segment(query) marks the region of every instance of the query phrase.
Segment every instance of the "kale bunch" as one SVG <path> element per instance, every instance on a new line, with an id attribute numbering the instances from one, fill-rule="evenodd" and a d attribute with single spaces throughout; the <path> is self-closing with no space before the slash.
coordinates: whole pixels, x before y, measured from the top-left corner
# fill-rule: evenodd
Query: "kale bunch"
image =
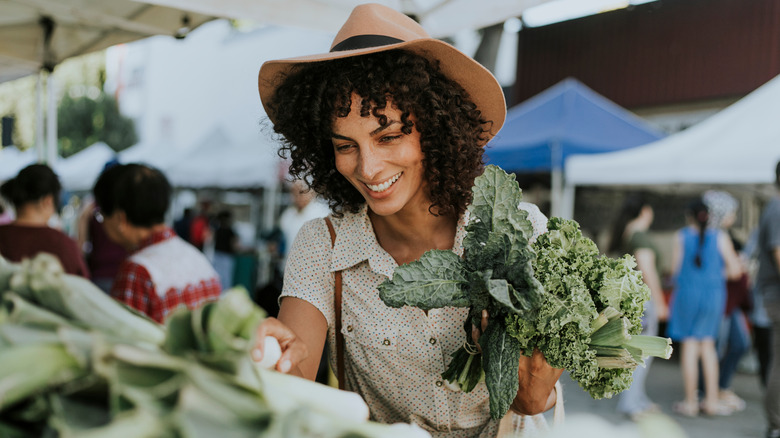
<path id="1" fill-rule="evenodd" d="M 380 298 L 390 307 L 414 306 L 426 310 L 450 306 L 470 308 L 469 316 L 464 323 L 465 343 L 454 354 L 442 378 L 468 393 L 484 378 L 490 397 L 490 410 L 492 418 L 502 418 L 508 410 L 518 391 L 518 368 L 521 355 L 531 356 L 535 347 L 541 351 L 552 366 L 569 370 L 571 376 L 595 398 L 608 397 L 630 386 L 631 372 L 648 354 L 668 356 L 671 352 L 669 339 L 635 336 L 641 331 L 641 313 L 649 294 L 631 256 L 616 259 L 600 256 L 596 244 L 582 235 L 576 222 L 557 218 L 550 218 L 547 232 L 531 245 L 533 229 L 525 211 L 517 208 L 523 197 L 514 177 L 496 166 L 487 166 L 485 172 L 476 179 L 462 258 L 451 251 L 429 250 L 417 261 L 398 267 L 392 277 L 379 286 Z M 480 326 L 482 309 L 487 309 L 490 316 L 487 328 L 478 340 L 482 353 L 471 343 L 471 326 Z"/>
<path id="2" fill-rule="evenodd" d="M 621 258 L 611 258 L 600 254 L 595 242 L 583 236 L 576 221 L 553 217 L 548 221 L 548 232 L 542 235 L 532 246 L 536 253 L 535 276 L 543 285 L 545 292 L 541 305 L 531 318 L 522 318 L 515 315 L 507 316 L 506 326 L 511 336 L 518 340 L 526 353 L 538 347 L 552 367 L 567 369 L 571 377 L 594 398 L 607 398 L 630 387 L 634 368 L 645 363 L 643 358 L 651 355 L 668 358 L 671 353 L 670 340 L 657 337 L 641 336 L 641 317 L 650 294 L 632 256 L 626 255 Z"/>

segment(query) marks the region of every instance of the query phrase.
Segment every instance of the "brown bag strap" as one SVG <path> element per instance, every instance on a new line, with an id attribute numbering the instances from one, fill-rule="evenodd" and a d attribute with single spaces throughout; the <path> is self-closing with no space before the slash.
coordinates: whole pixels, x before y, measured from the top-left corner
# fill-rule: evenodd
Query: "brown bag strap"
<path id="1" fill-rule="evenodd" d="M 336 271 L 335 274 L 334 302 L 335 322 L 336 351 L 337 361 L 337 377 L 339 389 L 345 390 L 344 365 L 344 339 L 341 331 L 342 325 L 342 278 L 341 271 Z M 331 221 L 329 217 L 325 217 L 325 219 L 331 239 L 332 247 L 335 246 L 336 234 Z"/>

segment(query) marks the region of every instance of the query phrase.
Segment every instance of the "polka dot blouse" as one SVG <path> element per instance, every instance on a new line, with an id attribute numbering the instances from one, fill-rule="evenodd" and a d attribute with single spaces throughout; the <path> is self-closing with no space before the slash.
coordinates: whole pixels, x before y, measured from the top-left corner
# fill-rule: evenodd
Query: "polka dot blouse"
<path id="1" fill-rule="evenodd" d="M 415 423 L 436 436 L 458 437 L 495 436 L 498 430 L 498 422 L 490 419 L 487 389 L 483 381 L 470 393 L 450 389 L 441 378 L 451 356 L 466 341 L 463 325 L 468 313 L 468 308 L 447 308 L 430 310 L 427 315 L 420 309 L 407 306 L 397 309 L 387 307 L 379 298 L 377 286 L 392 275 L 398 264 L 378 243 L 365 207 L 356 214 L 345 213 L 342 218 L 331 218 L 337 235 L 334 248 L 324 218 L 305 223 L 294 242 L 287 261 L 282 297 L 291 296 L 305 300 L 320 310 L 327 320 L 329 329 L 330 363 L 335 370 L 334 272 L 342 270 L 342 332 L 344 336 L 346 388 L 359 393 L 369 405 L 372 420 L 387 423 Z M 520 203 L 534 227 L 534 238 L 546 230 L 546 218 L 534 204 Z M 453 251 L 460 255 L 468 217 L 467 211 L 458 222 Z"/>

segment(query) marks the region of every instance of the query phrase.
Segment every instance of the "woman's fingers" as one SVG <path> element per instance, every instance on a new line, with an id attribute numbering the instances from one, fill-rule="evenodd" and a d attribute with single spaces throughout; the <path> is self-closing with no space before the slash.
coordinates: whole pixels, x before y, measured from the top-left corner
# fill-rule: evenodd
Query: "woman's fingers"
<path id="1" fill-rule="evenodd" d="M 482 310 L 481 316 L 480 327 L 478 327 L 472 324 L 472 328 L 471 335 L 473 344 L 476 345 L 477 350 L 481 353 L 481 347 L 478 342 L 481 335 L 486 329 L 488 324 L 489 315 L 487 310 Z"/>
<path id="2" fill-rule="evenodd" d="M 278 342 L 282 352 L 280 359 L 277 362 L 275 367 L 278 371 L 288 373 L 292 368 L 308 357 L 308 351 L 305 344 L 298 339 L 292 330 L 275 318 L 269 317 L 264 320 L 258 327 L 256 333 L 256 341 L 252 352 L 252 356 L 255 361 L 261 361 L 265 353 L 264 348 L 265 338 L 269 336 L 275 338 Z"/>
<path id="3" fill-rule="evenodd" d="M 521 356 L 519 364 L 519 389 L 517 397 L 512 406 L 516 412 L 526 415 L 531 415 L 541 413 L 552 407 L 556 401 L 553 392 L 555 384 L 563 372 L 563 369 L 553 368 L 546 360 L 540 350 L 534 349 L 532 356 Z"/>

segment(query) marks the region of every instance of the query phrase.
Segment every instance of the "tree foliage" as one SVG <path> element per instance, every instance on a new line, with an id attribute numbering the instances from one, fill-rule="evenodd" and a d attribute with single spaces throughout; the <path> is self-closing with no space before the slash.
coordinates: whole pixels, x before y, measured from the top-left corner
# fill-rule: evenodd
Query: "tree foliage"
<path id="1" fill-rule="evenodd" d="M 138 140 L 133 120 L 122 115 L 119 111 L 116 100 L 108 94 L 102 92 L 94 99 L 89 96 L 72 97 L 67 93 L 63 98 L 58 109 L 58 125 L 59 149 L 62 157 L 68 157 L 97 142 L 102 141 L 117 152 L 135 144 Z"/>

